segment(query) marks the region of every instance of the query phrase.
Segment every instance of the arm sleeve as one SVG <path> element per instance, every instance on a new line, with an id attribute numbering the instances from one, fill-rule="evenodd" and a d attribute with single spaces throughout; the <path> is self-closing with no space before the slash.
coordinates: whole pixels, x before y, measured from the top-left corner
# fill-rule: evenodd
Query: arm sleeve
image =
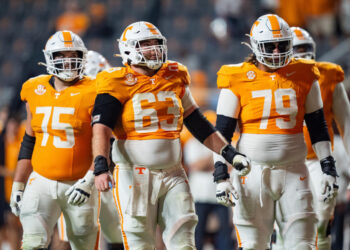
<path id="1" fill-rule="evenodd" d="M 122 105 L 120 101 L 114 97 L 108 94 L 98 94 L 96 97 L 94 107 L 92 114 L 93 118 L 92 119 L 92 125 L 99 123 L 105 125 L 109 127 L 113 130 L 115 126 L 118 117 L 122 111 Z"/>
<path id="2" fill-rule="evenodd" d="M 207 120 L 199 110 L 197 107 L 193 112 L 192 112 L 184 119 L 184 123 L 193 136 L 197 139 L 202 143 L 213 133 L 216 131 L 212 124 Z"/>
<path id="3" fill-rule="evenodd" d="M 335 120 L 338 127 L 340 131 L 341 137 L 342 135 L 344 145 L 349 155 L 350 153 L 350 106 L 348 98 L 344 87 L 342 83 L 340 83 L 336 85 L 336 86 L 333 93 L 333 104 L 332 108 L 334 115 Z"/>
<path id="4" fill-rule="evenodd" d="M 315 81 L 314 81 L 308 94 L 306 98 L 305 109 L 305 113 L 308 114 L 323 108 L 323 104 L 320 89 L 319 84 L 317 80 Z"/>

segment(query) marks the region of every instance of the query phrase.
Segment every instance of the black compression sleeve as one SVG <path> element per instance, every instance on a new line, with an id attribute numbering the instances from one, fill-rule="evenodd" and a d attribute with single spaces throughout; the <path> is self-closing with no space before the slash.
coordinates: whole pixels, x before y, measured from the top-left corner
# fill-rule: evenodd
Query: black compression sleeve
<path id="1" fill-rule="evenodd" d="M 199 110 L 197 107 L 190 115 L 189 115 L 184 119 L 184 123 L 193 136 L 197 139 L 202 143 L 213 133 L 216 131 L 216 130 L 212 124 L 207 120 Z"/>
<path id="2" fill-rule="evenodd" d="M 216 125 L 216 129 L 222 134 L 229 143 L 231 143 L 231 140 L 233 136 L 235 129 L 236 129 L 237 119 L 229 117 L 222 115 L 217 115 Z"/>
<path id="3" fill-rule="evenodd" d="M 31 159 L 35 143 L 36 138 L 25 133 L 25 134 L 22 141 L 18 157 L 18 160 L 25 159 Z"/>
<path id="4" fill-rule="evenodd" d="M 325 120 L 324 115 L 323 108 L 308 114 L 305 114 L 304 118 L 308 129 L 312 145 L 313 144 L 314 144 L 321 141 L 330 141 L 330 136 L 329 136 L 327 124 Z"/>
<path id="5" fill-rule="evenodd" d="M 98 94 L 95 100 L 94 108 L 92 114 L 93 118 L 92 119 L 92 125 L 99 123 L 107 126 L 111 128 L 112 129 L 114 129 L 117 119 L 122 110 L 122 105 L 120 101 L 114 97 L 108 94 Z"/>

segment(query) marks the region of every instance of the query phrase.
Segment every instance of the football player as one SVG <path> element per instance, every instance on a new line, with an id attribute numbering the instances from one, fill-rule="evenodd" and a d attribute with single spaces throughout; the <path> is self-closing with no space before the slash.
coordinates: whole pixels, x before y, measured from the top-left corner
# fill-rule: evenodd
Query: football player
<path id="1" fill-rule="evenodd" d="M 350 105 L 343 85 L 344 73 L 341 66 L 328 62 L 317 62 L 316 65 L 320 72 L 319 83 L 322 97 L 324 113 L 328 128 L 332 144 L 334 134 L 332 126 L 333 119 L 335 121 L 343 138 L 344 145 L 350 155 Z M 318 250 L 331 250 L 330 225 L 330 220 L 333 215 L 334 209 L 336 203 L 336 199 L 330 199 L 329 202 L 324 202 L 322 195 L 321 184 L 323 172 L 322 172 L 310 139 L 309 133 L 304 125 L 304 135 L 308 151 L 306 164 L 308 168 L 313 189 L 314 201 L 315 208 L 318 221 L 317 225 L 318 237 Z M 313 39 L 307 31 L 298 27 L 292 27 L 294 57 L 299 58 L 316 59 L 316 45 Z M 277 243 L 280 249 L 281 243 Z M 278 234 L 277 239 L 281 239 Z"/>
<path id="2" fill-rule="evenodd" d="M 309 174 L 305 164 L 306 150 L 303 133 L 303 121 L 305 120 L 316 155 L 320 161 L 322 174 L 320 184 L 323 200 L 327 202 L 335 197 L 337 192 L 335 163 L 331 153 L 330 140 L 322 108 L 322 101 L 318 82 L 319 71 L 313 60 L 292 60 L 293 53 L 292 42 L 293 38 L 291 30 L 286 22 L 277 15 L 268 14 L 257 18 L 250 31 L 250 47 L 253 54 L 240 64 L 222 66 L 218 73 L 217 85 L 221 89 L 217 109 L 217 127 L 223 134 L 227 140 L 231 138 L 238 122 L 241 135 L 236 148 L 251 160 L 251 173 L 243 177 L 233 171 L 231 182 L 227 175 L 223 178 L 217 178 L 217 194 L 230 193 L 231 183 L 238 194 L 234 215 L 237 237 L 240 249 L 269 249 L 271 236 L 275 219 L 283 233 L 285 248 L 299 250 L 316 249 L 316 216 L 313 208 Z M 225 161 L 220 156 L 214 155 L 216 169 L 224 165 Z M 224 189 L 221 183 L 227 183 Z M 228 198 L 225 204 L 230 205 Z"/>
<path id="3" fill-rule="evenodd" d="M 97 74 L 97 94 L 93 114 L 93 142 L 95 185 L 99 191 L 105 191 L 114 184 L 112 179 L 108 174 L 109 142 L 112 132 L 117 138 L 112 147 L 112 156 L 115 163 L 114 178 L 115 182 L 114 197 L 119 214 L 124 245 L 125 249 L 154 249 L 156 227 L 158 223 L 163 232 L 162 236 L 167 249 L 195 249 L 194 234 L 197 219 L 187 177 L 181 165 L 181 155 L 179 135 L 184 123 L 194 136 L 212 150 L 223 155 L 227 161 L 243 172 L 249 172 L 249 160 L 234 150 L 204 117 L 200 112 L 189 91 L 189 75 L 186 67 L 176 61 L 167 61 L 167 52 L 166 39 L 153 24 L 143 21 L 130 24 L 122 34 L 119 41 L 119 48 L 125 67 L 112 68 Z"/>
<path id="4" fill-rule="evenodd" d="M 89 170 L 92 165 L 91 139 L 92 135 L 91 120 L 91 115 L 96 93 L 95 82 L 83 75 L 87 51 L 83 42 L 79 36 L 70 31 L 59 31 L 49 38 L 43 51 L 45 58 L 48 75 L 42 75 L 30 79 L 24 83 L 21 92 L 21 99 L 26 102 L 27 117 L 25 134 L 22 142 L 12 190 L 11 205 L 12 212 L 19 217 L 24 230 L 22 246 L 24 250 L 47 249 L 50 242 L 53 229 L 62 211 L 65 218 L 67 227 L 67 233 L 72 249 L 93 249 L 97 243 L 98 226 L 97 222 L 98 208 L 98 193 L 94 186 L 94 178 L 93 171 Z"/>

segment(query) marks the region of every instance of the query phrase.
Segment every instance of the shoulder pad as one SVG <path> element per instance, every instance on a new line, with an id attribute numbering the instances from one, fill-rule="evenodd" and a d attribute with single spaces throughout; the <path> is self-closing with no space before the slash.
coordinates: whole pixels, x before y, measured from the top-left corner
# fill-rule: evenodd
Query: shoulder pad
<path id="1" fill-rule="evenodd" d="M 217 74 L 220 75 L 218 74 L 230 75 L 236 73 L 237 71 L 238 70 L 242 68 L 244 64 L 242 63 L 238 63 L 240 64 L 235 64 L 223 65 L 220 69 Z"/>
<path id="2" fill-rule="evenodd" d="M 52 76 L 52 75 L 43 74 L 29 79 L 25 82 L 23 83 L 22 88 L 20 93 L 21 99 L 22 101 L 26 101 L 28 96 L 28 93 L 30 93 L 30 91 L 34 91 L 34 89 L 38 88 L 38 85 L 42 85 L 48 82 Z M 45 91 L 45 87 L 43 86 L 39 89 L 42 90 L 43 92 Z"/>
<path id="3" fill-rule="evenodd" d="M 298 73 L 299 71 L 301 76 L 302 74 L 303 79 L 307 81 L 314 82 L 314 81 L 319 79 L 320 75 L 320 73 L 316 65 L 316 61 L 308 59 L 299 58 L 297 59 L 293 58 L 291 62 L 291 63 L 286 66 L 287 67 L 292 70 L 296 70 Z"/>
<path id="4" fill-rule="evenodd" d="M 343 82 L 345 77 L 344 76 L 344 72 L 341 66 L 337 64 L 329 62 L 317 62 L 317 64 L 316 64 L 321 73 L 322 74 L 326 74 L 332 77 L 336 82 L 337 83 Z"/>
<path id="5" fill-rule="evenodd" d="M 188 70 L 186 66 L 176 61 L 172 61 L 168 60 L 165 65 L 167 69 L 166 70 L 171 72 L 175 72 L 181 77 L 183 82 L 185 85 L 189 85 L 190 83 L 190 76 L 188 72 Z"/>
<path id="6" fill-rule="evenodd" d="M 223 65 L 220 69 L 217 74 L 217 87 L 221 89 L 222 88 L 229 88 L 231 85 L 231 81 L 233 77 L 233 75 L 242 73 L 242 70 L 241 70 L 244 65 L 244 63 L 239 63 L 241 64 L 237 64 Z"/>
<path id="7" fill-rule="evenodd" d="M 113 67 L 102 71 L 97 74 L 96 79 L 97 77 L 112 78 L 124 78 L 126 74 L 127 71 L 125 67 Z"/>

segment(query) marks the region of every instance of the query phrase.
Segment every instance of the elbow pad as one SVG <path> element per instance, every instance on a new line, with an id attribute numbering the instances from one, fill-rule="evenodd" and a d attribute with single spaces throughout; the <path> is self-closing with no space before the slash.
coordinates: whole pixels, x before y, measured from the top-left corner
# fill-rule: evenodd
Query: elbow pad
<path id="1" fill-rule="evenodd" d="M 217 115 L 216 128 L 225 138 L 230 144 L 235 130 L 236 129 L 237 119 L 229 117 L 222 115 Z"/>
<path id="2" fill-rule="evenodd" d="M 96 97 L 94 106 L 92 114 L 93 118 L 92 119 L 92 125 L 99 123 L 107 126 L 113 130 L 115 126 L 118 117 L 122 110 L 122 105 L 120 101 L 114 97 L 108 94 L 98 94 Z"/>
<path id="3" fill-rule="evenodd" d="M 323 108 L 308 114 L 305 114 L 304 118 L 309 132 L 311 143 L 314 144 L 321 141 L 330 141 L 330 136 L 329 136 L 327 124 L 325 120 L 324 115 Z"/>
<path id="4" fill-rule="evenodd" d="M 193 136 L 197 139 L 202 143 L 213 133 L 217 131 L 216 130 L 212 124 L 207 120 L 199 110 L 197 107 L 190 115 L 189 115 L 184 119 L 184 123 Z"/>
<path id="5" fill-rule="evenodd" d="M 22 141 L 18 157 L 18 160 L 25 159 L 31 159 L 35 143 L 36 138 L 25 133 L 25 134 Z"/>

